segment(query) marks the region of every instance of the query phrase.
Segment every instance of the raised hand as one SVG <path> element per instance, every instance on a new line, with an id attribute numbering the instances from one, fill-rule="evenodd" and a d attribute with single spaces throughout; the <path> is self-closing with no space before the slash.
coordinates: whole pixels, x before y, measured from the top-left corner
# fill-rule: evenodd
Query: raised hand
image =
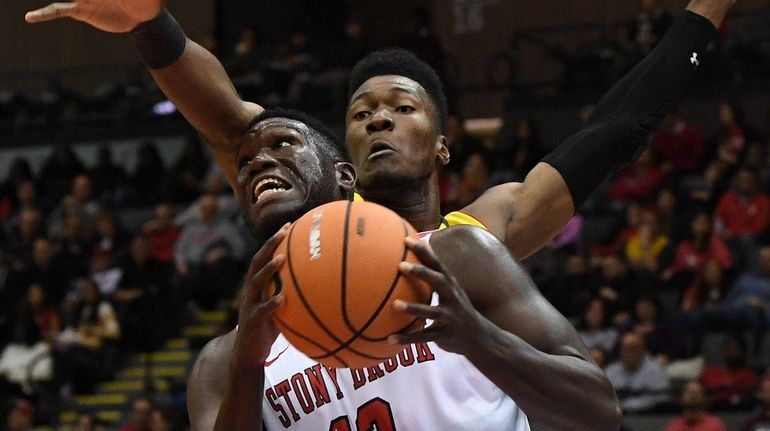
<path id="1" fill-rule="evenodd" d="M 60 2 L 52 3 L 47 6 L 28 12 L 25 16 L 25 20 L 29 23 L 40 23 L 64 18 L 68 18 L 84 22 L 100 30 L 113 33 L 124 33 L 132 30 L 140 23 L 154 19 L 161 11 L 164 5 L 165 0 L 77 0 L 70 2 Z"/>
<path id="2" fill-rule="evenodd" d="M 273 278 L 285 261 L 285 255 L 273 256 L 277 247 L 287 234 L 288 223 L 269 239 L 253 257 L 249 267 L 243 293 L 243 298 L 239 309 L 238 330 L 234 348 L 234 364 L 238 367 L 251 368 L 259 366 L 266 360 L 272 346 L 279 333 L 272 319 L 273 313 L 286 301 L 281 293 L 268 298 L 268 289 Z"/>
<path id="3" fill-rule="evenodd" d="M 396 311 L 406 313 L 418 318 L 433 320 L 432 324 L 421 330 L 410 333 L 392 335 L 389 339 L 390 343 L 407 344 L 434 341 L 443 349 L 454 353 L 465 354 L 475 348 L 476 342 L 481 338 L 485 329 L 493 324 L 474 308 L 468 296 L 434 253 L 427 242 L 406 238 L 406 244 L 423 264 L 419 265 L 403 262 L 399 265 L 399 269 L 405 277 L 413 277 L 427 282 L 439 296 L 439 305 L 433 306 L 395 300 L 393 306 Z"/>

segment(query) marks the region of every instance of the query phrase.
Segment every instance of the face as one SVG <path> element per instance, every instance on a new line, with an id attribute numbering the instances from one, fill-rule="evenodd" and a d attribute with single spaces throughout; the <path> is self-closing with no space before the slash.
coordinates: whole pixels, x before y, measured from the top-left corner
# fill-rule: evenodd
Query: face
<path id="1" fill-rule="evenodd" d="M 44 239 L 37 239 L 33 244 L 33 258 L 37 264 L 42 265 L 46 265 L 52 259 L 54 252 L 52 244 L 48 240 Z"/>
<path id="2" fill-rule="evenodd" d="M 165 204 L 161 204 L 156 207 L 155 212 L 156 218 L 160 223 L 163 227 L 170 225 L 173 219 L 174 213 L 173 215 L 173 210 L 170 206 Z"/>
<path id="3" fill-rule="evenodd" d="M 759 254 L 759 272 L 766 276 L 770 275 L 770 247 L 761 247 Z"/>
<path id="4" fill-rule="evenodd" d="M 33 284 L 28 288 L 27 295 L 27 299 L 30 304 L 34 306 L 39 306 L 43 304 L 45 300 L 45 294 L 42 288 L 39 284 Z"/>
<path id="5" fill-rule="evenodd" d="M 636 370 L 644 357 L 645 353 L 645 345 L 642 338 L 635 334 L 627 334 L 622 338 L 620 353 L 620 360 L 627 369 L 632 370 Z"/>
<path id="6" fill-rule="evenodd" d="M 750 193 L 754 191 L 756 187 L 756 178 L 755 174 L 750 171 L 744 169 L 738 172 L 735 185 L 737 190 L 744 193 Z"/>
<path id="7" fill-rule="evenodd" d="M 402 189 L 424 183 L 436 170 L 439 163 L 446 164 L 449 156 L 444 137 L 439 134 L 438 120 L 434 104 L 420 84 L 403 76 L 388 75 L 373 77 L 360 86 L 352 96 L 346 116 L 346 143 L 358 176 L 358 186 L 365 192 L 374 192 L 382 190 Z"/>
<path id="8" fill-rule="evenodd" d="M 84 285 L 83 296 L 83 301 L 88 304 L 93 304 L 97 302 L 99 298 L 99 293 L 97 285 L 92 280 L 88 280 Z"/>
<path id="9" fill-rule="evenodd" d="M 699 237 L 704 237 L 709 234 L 711 227 L 711 221 L 709 215 L 705 213 L 698 213 L 691 223 L 691 229 L 694 236 Z"/>
<path id="10" fill-rule="evenodd" d="M 761 384 L 758 393 L 758 398 L 760 403 L 765 410 L 770 410 L 770 378 L 765 378 Z"/>
<path id="11" fill-rule="evenodd" d="M 710 286 L 720 286 L 722 279 L 722 272 L 721 268 L 718 263 L 714 260 L 708 260 L 703 269 L 703 279 L 706 284 Z"/>
<path id="12" fill-rule="evenodd" d="M 705 391 L 702 385 L 696 381 L 691 381 L 684 388 L 681 401 L 684 409 L 687 410 L 692 411 L 704 409 L 706 405 Z"/>
<path id="13" fill-rule="evenodd" d="M 217 216 L 218 208 L 218 201 L 216 197 L 212 195 L 207 195 L 202 198 L 200 206 L 200 210 L 203 221 L 209 223 L 215 220 Z"/>
<path id="14" fill-rule="evenodd" d="M 73 181 L 73 194 L 77 200 L 85 200 L 91 197 L 91 184 L 90 180 L 85 176 L 81 175 L 76 177 Z"/>
<path id="15" fill-rule="evenodd" d="M 607 364 L 607 353 L 603 349 L 594 347 L 594 348 L 589 349 L 589 353 L 596 364 L 603 370 Z"/>
<path id="16" fill-rule="evenodd" d="M 636 314 L 639 320 L 643 322 L 654 322 L 657 316 L 657 309 L 655 305 L 651 300 L 647 299 L 642 299 L 637 302 L 636 307 Z"/>
<path id="17" fill-rule="evenodd" d="M 266 239 L 287 222 L 292 222 L 311 209 L 325 203 L 345 198 L 341 188 L 344 174 L 351 177 L 351 186 L 355 176 L 351 171 L 343 168 L 350 165 L 338 163 L 312 141 L 317 139 L 303 122 L 285 118 L 270 118 L 258 123 L 244 138 L 237 152 L 238 174 L 235 192 L 244 219 L 257 239 Z"/>
<path id="18" fill-rule="evenodd" d="M 148 242 L 145 238 L 141 237 L 136 237 L 131 244 L 131 254 L 134 259 L 139 262 L 144 262 L 150 255 L 150 247 Z"/>
<path id="19" fill-rule="evenodd" d="M 745 352 L 743 347 L 739 341 L 732 337 L 728 337 L 725 341 L 723 348 L 723 355 L 725 362 L 728 366 L 738 366 L 744 364 Z"/>
<path id="20" fill-rule="evenodd" d="M 144 424 L 148 422 L 150 415 L 152 406 L 151 406 L 150 402 L 144 399 L 138 399 L 133 403 L 132 410 L 131 419 L 134 424 L 139 424 L 144 428 Z"/>
<path id="21" fill-rule="evenodd" d="M 592 300 L 589 304 L 587 309 L 585 315 L 586 324 L 591 328 L 601 328 L 603 325 L 605 314 L 604 305 L 601 300 Z"/>
<path id="22" fill-rule="evenodd" d="M 155 431 L 167 431 L 171 429 L 169 422 L 165 419 L 162 413 L 158 410 L 154 410 L 151 415 L 150 422 L 150 430 Z"/>

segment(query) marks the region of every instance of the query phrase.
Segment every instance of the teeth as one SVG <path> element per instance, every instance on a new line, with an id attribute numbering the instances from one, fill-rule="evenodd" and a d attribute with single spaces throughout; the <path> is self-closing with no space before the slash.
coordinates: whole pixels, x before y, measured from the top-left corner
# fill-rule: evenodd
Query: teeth
<path id="1" fill-rule="evenodd" d="M 283 192 L 287 190 L 286 189 L 283 182 L 277 179 L 273 178 L 266 178 L 258 182 L 254 189 L 254 193 L 257 198 L 257 202 L 271 194 L 279 192 Z M 277 186 L 277 187 L 265 189 L 260 192 L 260 189 L 264 186 L 269 184 Z"/>

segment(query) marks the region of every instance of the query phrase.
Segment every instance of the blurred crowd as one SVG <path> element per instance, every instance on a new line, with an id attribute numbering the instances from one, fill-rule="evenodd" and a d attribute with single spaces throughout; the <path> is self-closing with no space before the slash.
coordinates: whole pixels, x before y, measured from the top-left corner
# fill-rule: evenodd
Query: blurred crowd
<path id="1" fill-rule="evenodd" d="M 525 262 L 546 297 L 575 324 L 596 361 L 606 370 L 627 413 L 682 412 L 666 430 L 724 430 L 719 411 L 755 411 L 743 431 L 770 429 L 770 246 L 770 163 L 767 126 L 747 123 L 740 104 L 725 100 L 712 115 L 713 130 L 691 124 L 685 111 L 668 118 L 645 152 L 597 192 L 549 246 Z M 54 423 L 58 408 L 78 394 L 92 393 L 98 383 L 112 376 L 132 353 L 152 351 L 201 309 L 218 308 L 235 295 L 247 260 L 256 248 L 240 219 L 238 207 L 224 178 L 213 167 L 198 139 L 191 139 L 176 162 L 167 165 L 152 140 L 138 147 L 136 166 L 129 171 L 113 158 L 108 144 L 100 147 L 95 163 L 86 165 L 68 145 L 57 145 L 36 173 L 25 158 L 15 160 L 0 187 L 0 393 L 4 394 L 0 429 L 26 430 L 36 423 Z M 353 15 L 344 26 L 344 36 L 332 43 L 321 43 L 302 28 L 291 33 L 283 43 L 265 47 L 254 29 L 244 29 L 230 51 L 209 40 L 207 46 L 219 55 L 244 99 L 326 113 L 344 111 L 349 67 L 378 44 L 370 40 L 363 18 Z M 542 141 L 537 118 L 531 115 L 511 116 L 492 143 L 469 134 L 463 117 L 455 108 L 448 118 L 447 139 L 453 158 L 440 177 L 442 211 L 447 212 L 464 207 L 493 185 L 520 180 L 556 143 Z M 152 85 L 100 86 L 89 96 L 75 95 L 52 83 L 48 92 L 34 100 L 12 92 L 0 93 L 0 130 L 122 119 L 134 121 L 175 112 Z M 620 30 L 611 50 L 603 48 L 577 57 L 561 56 L 573 82 L 599 63 L 607 73 L 588 73 L 603 82 L 578 84 L 604 86 L 648 53 L 673 20 L 657 0 L 643 0 L 640 15 Z M 734 81 L 766 76 L 770 69 L 770 41 L 762 12 L 740 31 L 724 29 L 709 55 L 717 56 Z M 398 45 L 411 49 L 435 67 L 446 82 L 450 105 L 457 99 L 459 87 L 426 11 L 414 9 Z M 177 430 L 184 426 L 184 401 L 140 396 L 134 400 L 123 430 Z M 78 430 L 100 429 L 93 414 L 82 411 Z M 235 307 L 222 329 L 232 328 Z M 574 113 L 585 120 L 592 107 Z"/>

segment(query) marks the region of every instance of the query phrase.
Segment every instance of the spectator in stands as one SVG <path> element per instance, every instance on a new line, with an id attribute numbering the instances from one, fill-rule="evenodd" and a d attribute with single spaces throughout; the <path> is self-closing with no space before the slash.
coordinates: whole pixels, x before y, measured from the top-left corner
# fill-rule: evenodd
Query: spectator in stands
<path id="1" fill-rule="evenodd" d="M 61 329 L 61 318 L 57 306 L 49 300 L 43 287 L 39 284 L 33 283 L 28 287 L 25 300 L 20 307 L 19 324 L 28 324 L 23 322 L 33 322 L 42 339 L 46 341 L 52 341 Z"/>
<path id="2" fill-rule="evenodd" d="M 664 172 L 672 172 L 679 175 L 692 172 L 700 166 L 705 148 L 705 142 L 696 128 L 684 120 L 677 112 L 669 116 L 661 126 L 660 131 L 654 136 L 651 146 L 657 158 L 661 161 Z"/>
<path id="3" fill-rule="evenodd" d="M 680 400 L 683 412 L 666 426 L 665 431 L 727 431 L 726 424 L 719 418 L 713 415 L 708 412 L 708 405 L 704 388 L 698 381 L 690 381 L 685 386 Z"/>
<path id="4" fill-rule="evenodd" d="M 178 273 L 181 277 L 199 306 L 206 307 L 215 307 L 218 300 L 232 295 L 240 277 L 237 268 L 243 256 L 245 246 L 235 224 L 218 218 L 218 200 L 216 196 L 207 193 L 201 203 L 202 222 L 193 223 L 184 228 L 175 250 L 175 261 Z"/>
<path id="5" fill-rule="evenodd" d="M 757 273 L 746 273 L 739 277 L 734 286 L 724 300 L 710 309 L 691 313 L 690 318 L 691 331 L 697 333 L 706 330 L 731 330 L 764 329 L 770 320 L 770 246 L 764 246 L 760 249 Z"/>
<path id="6" fill-rule="evenodd" d="M 685 274 L 689 282 L 695 274 L 702 271 L 707 261 L 715 261 L 723 271 L 732 267 L 732 256 L 730 250 L 720 237 L 713 233 L 711 215 L 705 211 L 699 211 L 693 216 L 690 226 L 690 231 L 686 238 L 677 245 L 673 263 L 668 269 L 665 277 L 670 278 L 678 274 Z"/>
<path id="7" fill-rule="evenodd" d="M 96 419 L 92 413 L 81 413 L 75 426 L 73 431 L 103 431 L 106 429 L 104 427 L 98 424 Z"/>
<path id="8" fill-rule="evenodd" d="M 117 307 L 125 344 L 136 351 L 145 351 L 147 347 L 156 343 L 158 337 L 167 333 L 165 326 L 169 322 L 170 313 L 169 306 L 172 300 L 170 293 L 169 275 L 164 266 L 150 255 L 150 247 L 149 242 L 144 236 L 136 236 L 132 241 L 129 255 L 125 257 L 119 265 L 122 275 L 118 288 L 114 293 L 112 298 Z"/>
<path id="9" fill-rule="evenodd" d="M 33 180 L 27 180 L 20 183 L 17 187 L 15 192 L 16 194 L 16 204 L 14 216 L 19 216 L 17 215 L 26 209 L 33 209 L 38 210 L 40 209 L 40 205 L 38 201 L 38 191 L 37 186 Z"/>
<path id="10" fill-rule="evenodd" d="M 174 214 L 173 209 L 169 204 L 163 203 L 155 207 L 155 217 L 144 224 L 142 228 L 142 232 L 148 239 L 150 243 L 151 253 L 152 257 L 164 265 L 171 265 L 173 262 L 175 246 L 181 234 L 181 229 L 174 222 Z"/>
<path id="11" fill-rule="evenodd" d="M 677 196 L 671 188 L 665 187 L 658 192 L 655 205 L 651 210 L 657 215 L 659 229 L 664 234 L 671 237 L 679 232 L 680 227 L 678 224 L 679 220 L 677 216 L 677 211 L 678 207 Z"/>
<path id="12" fill-rule="evenodd" d="M 634 319 L 628 330 L 644 338 L 648 350 L 660 364 L 666 364 L 672 359 L 681 358 L 684 354 L 684 347 L 671 322 L 663 314 L 662 308 L 655 295 L 643 294 L 636 302 L 634 312 Z"/>
<path id="13" fill-rule="evenodd" d="M 28 208 L 23 210 L 19 213 L 17 225 L 12 226 L 8 235 L 7 242 L 13 261 L 20 265 L 26 265 L 31 261 L 34 242 L 38 239 L 45 236 L 45 230 L 41 213 L 35 209 Z"/>
<path id="14" fill-rule="evenodd" d="M 67 273 L 71 275 L 80 276 L 85 275 L 89 269 L 89 258 L 93 249 L 91 226 L 87 226 L 83 218 L 77 214 L 68 215 L 65 220 L 62 232 L 57 242 L 58 256 L 66 265 Z"/>
<path id="15" fill-rule="evenodd" d="M 668 392 L 670 388 L 670 381 L 663 367 L 653 359 L 647 351 L 644 339 L 639 335 L 632 333 L 628 333 L 621 339 L 620 360 L 609 365 L 606 370 L 606 374 L 618 394 L 623 410 L 629 413 L 633 412 L 650 411 L 660 404 L 668 400 Z"/>
<path id="16" fill-rule="evenodd" d="M 757 396 L 759 404 L 759 411 L 757 412 L 742 426 L 741 431 L 763 431 L 770 430 L 770 377 L 765 377 L 760 384 Z"/>
<path id="17" fill-rule="evenodd" d="M 8 176 L 4 182 L 0 186 L 0 220 L 7 220 L 16 212 L 19 205 L 18 199 L 16 195 L 19 186 L 25 182 L 32 181 L 33 177 L 32 171 L 28 161 L 22 158 L 17 158 L 11 164 Z"/>
<path id="18" fill-rule="evenodd" d="M 32 404 L 27 400 L 22 398 L 18 398 L 13 401 L 12 406 L 5 419 L 4 427 L 4 431 L 32 431 L 35 424 L 35 410 Z"/>
<path id="19" fill-rule="evenodd" d="M 93 181 L 95 190 L 94 195 L 98 197 L 100 201 L 115 204 L 123 203 L 127 193 L 128 178 L 126 173 L 122 167 L 114 163 L 112 159 L 112 153 L 109 146 L 105 145 L 101 145 L 98 150 L 97 163 L 89 171 L 89 176 Z"/>
<path id="20" fill-rule="evenodd" d="M 72 391 L 77 394 L 91 392 L 98 381 L 103 378 L 109 367 L 109 358 L 114 355 L 117 340 L 120 338 L 120 327 L 114 310 L 111 304 L 103 298 L 95 281 L 91 279 L 85 279 L 82 283 L 82 291 L 81 298 L 75 309 L 74 316 L 75 322 L 68 335 L 60 337 L 57 347 L 56 361 L 61 373 L 61 380 L 70 384 Z"/>
<path id="21" fill-rule="evenodd" d="M 76 273 L 70 265 L 70 263 L 57 254 L 52 243 L 47 238 L 38 238 L 33 242 L 32 260 L 31 264 L 24 270 L 24 278 L 29 281 L 41 285 L 48 297 L 54 303 L 59 304 L 69 287 L 69 283 L 71 279 Z"/>
<path id="22" fill-rule="evenodd" d="M 605 308 L 604 301 L 599 298 L 594 298 L 589 302 L 584 314 L 582 325 L 579 333 L 587 348 L 600 347 L 606 352 L 614 352 L 619 335 L 617 329 L 608 325 L 609 320 Z"/>
<path id="23" fill-rule="evenodd" d="M 231 189 L 220 172 L 212 172 L 207 176 L 204 186 L 203 195 L 196 200 L 174 219 L 174 225 L 184 227 L 190 223 L 202 221 L 201 205 L 205 195 L 213 195 L 217 197 L 218 201 L 218 206 L 217 217 L 223 220 L 234 220 L 240 213 L 240 209 Z"/>
<path id="24" fill-rule="evenodd" d="M 118 430 L 121 431 L 151 431 L 150 425 L 151 419 L 151 415 L 153 408 L 153 403 L 147 397 L 140 396 L 133 401 L 129 421 Z"/>
<path id="25" fill-rule="evenodd" d="M 121 225 L 116 215 L 109 210 L 103 209 L 98 214 L 95 221 L 95 230 L 94 247 L 110 251 L 116 260 L 121 259 L 127 251 L 130 240 L 130 236 Z"/>
<path id="26" fill-rule="evenodd" d="M 636 24 L 632 34 L 636 50 L 643 56 L 651 51 L 666 31 L 673 21 L 673 19 L 670 14 L 663 5 L 661 0 L 641 0 L 642 10 L 637 17 Z"/>
<path id="27" fill-rule="evenodd" d="M 497 184 L 515 180 L 520 182 L 526 175 L 542 158 L 547 152 L 541 139 L 534 119 L 530 117 L 517 118 L 509 125 L 504 125 L 498 136 L 493 155 L 496 163 L 492 165 L 493 170 L 491 182 Z"/>
<path id="28" fill-rule="evenodd" d="M 746 123 L 743 111 L 735 102 L 724 102 L 719 106 L 718 117 L 719 129 L 714 137 L 712 146 L 716 149 L 716 157 L 725 163 L 729 166 L 738 166 L 743 160 L 749 143 L 755 142 L 761 138 L 754 128 L 750 126 Z"/>
<path id="29" fill-rule="evenodd" d="M 542 285 L 544 295 L 559 311 L 575 323 L 585 315 L 586 306 L 595 296 L 595 281 L 589 272 L 588 262 L 585 257 L 579 254 L 572 254 L 567 257 L 564 267 L 565 272 L 551 282 Z M 604 310 L 606 315 L 610 314 Z"/>
<path id="30" fill-rule="evenodd" d="M 161 185 L 166 175 L 166 169 L 162 159 L 159 154 L 157 148 L 153 142 L 145 142 L 138 150 L 137 159 L 137 163 L 131 178 L 131 182 L 138 201 L 143 203 L 150 204 L 157 202 L 160 198 Z"/>
<path id="31" fill-rule="evenodd" d="M 643 208 L 639 205 L 633 203 L 626 208 L 625 224 L 619 229 L 615 226 L 614 230 L 618 233 L 610 237 L 610 241 L 604 244 L 593 247 L 591 250 L 591 256 L 606 256 L 619 253 L 623 249 L 630 238 L 635 236 L 642 222 Z"/>
<path id="32" fill-rule="evenodd" d="M 149 429 L 152 431 L 175 431 L 179 429 L 178 420 L 177 416 L 174 411 L 168 408 L 158 409 L 157 408 L 152 411 L 150 421 Z"/>
<path id="33" fill-rule="evenodd" d="M 746 365 L 746 343 L 744 337 L 738 334 L 731 333 L 726 336 L 723 343 L 722 352 L 723 363 L 707 366 L 703 371 L 699 379 L 713 400 L 714 406 L 723 409 L 739 409 L 747 407 L 759 383 L 759 377 L 756 372 Z"/>
<path id="34" fill-rule="evenodd" d="M 600 277 L 597 284 L 598 288 L 597 295 L 606 301 L 614 325 L 620 327 L 627 324 L 631 321 L 631 311 L 636 297 L 640 294 L 650 290 L 654 291 L 656 287 L 656 280 L 645 272 L 631 271 L 627 262 L 619 255 L 610 255 L 601 259 L 600 269 L 601 267 Z"/>
<path id="35" fill-rule="evenodd" d="M 182 153 L 176 161 L 173 167 L 165 178 L 163 186 L 163 197 L 172 202 L 179 204 L 188 204 L 200 197 L 200 191 L 199 182 L 204 176 L 207 171 L 208 163 L 200 142 L 196 139 L 190 139 L 185 146 Z"/>
<path id="36" fill-rule="evenodd" d="M 719 263 L 713 260 L 710 260 L 705 263 L 703 268 L 696 276 L 695 280 L 684 292 L 681 305 L 682 311 L 708 310 L 718 305 L 724 299 L 728 292 L 729 288 L 725 279 L 722 268 Z"/>
<path id="37" fill-rule="evenodd" d="M 90 260 L 90 276 L 96 283 L 100 292 L 103 296 L 111 299 L 114 293 L 120 284 L 123 274 L 121 268 L 117 266 L 111 250 L 106 248 L 99 247 L 95 247 Z"/>
<path id="38" fill-rule="evenodd" d="M 755 172 L 743 167 L 738 172 L 735 178 L 734 186 L 720 199 L 715 214 L 715 220 L 718 233 L 728 240 L 735 240 L 745 238 L 750 239 L 765 232 L 770 222 L 770 198 L 758 189 L 757 176 Z"/>
<path id="39" fill-rule="evenodd" d="M 610 354 L 600 346 L 595 346 L 590 348 L 589 347 L 589 352 L 592 358 L 597 365 L 603 370 L 608 366 Z"/>
<path id="40" fill-rule="evenodd" d="M 55 207 L 70 189 L 73 181 L 76 176 L 84 172 L 84 167 L 70 147 L 65 145 L 62 145 L 57 147 L 45 162 L 42 167 L 38 178 L 39 182 L 41 195 L 46 199 L 43 209 L 45 211 Z"/>
<path id="41" fill-rule="evenodd" d="M 16 307 L 23 294 L 23 279 L 22 275 L 19 271 L 12 267 L 10 261 L 7 257 L 4 249 L 0 246 L 0 346 L 4 345 L 11 340 L 13 316 L 16 311 Z"/>
<path id="42" fill-rule="evenodd" d="M 59 237 L 64 229 L 64 225 L 69 216 L 76 215 L 82 218 L 86 226 L 93 226 L 96 218 L 101 209 L 101 205 L 93 196 L 93 188 L 91 179 L 85 175 L 78 175 L 73 179 L 71 193 L 65 196 L 58 207 L 56 207 L 49 217 L 49 234 L 54 237 Z"/>
<path id="43" fill-rule="evenodd" d="M 636 234 L 631 237 L 628 241 L 625 248 L 625 254 L 628 261 L 631 266 L 638 270 L 642 270 L 657 274 L 658 268 L 663 267 L 668 259 L 670 259 L 671 250 L 669 237 L 661 231 L 658 219 L 656 214 L 650 211 L 645 211 L 642 218 L 642 222 Z"/>
<path id="44" fill-rule="evenodd" d="M 700 205 L 710 209 L 715 207 L 718 200 L 722 195 L 728 185 L 727 166 L 722 162 L 718 160 L 712 160 L 707 164 L 702 173 L 691 175 L 684 178 L 681 182 L 679 188 L 680 194 L 689 204 Z"/>
<path id="45" fill-rule="evenodd" d="M 651 200 L 663 184 L 665 180 L 665 176 L 662 170 L 656 166 L 652 151 L 647 148 L 639 157 L 635 162 L 621 172 L 617 178 L 608 193 L 609 200 L 613 202 L 626 203 L 632 201 L 638 201 L 642 202 Z"/>
<path id="46" fill-rule="evenodd" d="M 465 207 L 478 198 L 488 187 L 489 171 L 489 167 L 482 153 L 473 153 L 467 158 L 460 178 L 457 187 L 457 200 L 454 209 Z"/>

